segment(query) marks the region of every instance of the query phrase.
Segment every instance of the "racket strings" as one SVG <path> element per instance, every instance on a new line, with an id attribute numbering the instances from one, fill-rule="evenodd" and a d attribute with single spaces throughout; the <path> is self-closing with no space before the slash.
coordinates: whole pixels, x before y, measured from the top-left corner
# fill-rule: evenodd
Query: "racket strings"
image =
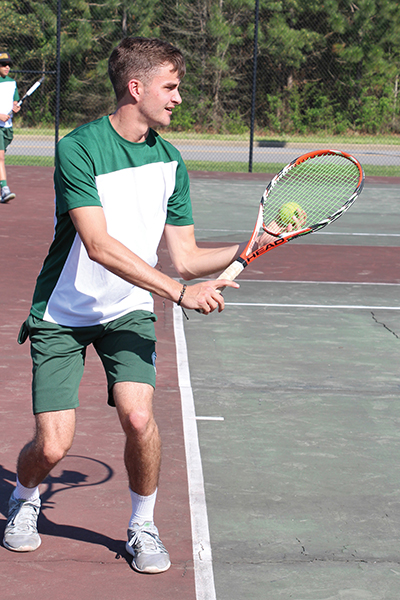
<path id="1" fill-rule="evenodd" d="M 312 227 L 334 216 L 353 196 L 359 183 L 360 171 L 356 164 L 341 155 L 323 155 L 310 158 L 301 163 L 281 172 L 276 179 L 272 182 L 269 190 L 267 189 L 264 204 L 264 222 L 267 226 L 272 222 L 279 222 L 279 212 L 285 204 L 296 202 L 306 214 L 306 223 L 300 227 Z"/>

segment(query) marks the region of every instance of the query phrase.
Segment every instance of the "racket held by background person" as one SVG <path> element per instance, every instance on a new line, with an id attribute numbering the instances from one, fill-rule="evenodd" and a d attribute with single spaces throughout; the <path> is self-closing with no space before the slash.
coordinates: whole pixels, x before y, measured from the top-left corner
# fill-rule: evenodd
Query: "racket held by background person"
<path id="1" fill-rule="evenodd" d="M 25 94 L 17 103 L 18 106 L 21 106 L 24 101 L 36 91 L 43 81 L 45 77 L 44 75 L 43 75 L 40 80 L 39 80 L 32 85 Z M 13 112 L 13 111 L 8 112 L 9 116 L 12 116 Z"/>
<path id="2" fill-rule="evenodd" d="M 345 152 L 333 150 L 318 150 L 302 155 L 285 166 L 268 184 L 261 199 L 256 223 L 250 239 L 242 253 L 218 278 L 233 281 L 247 265 L 263 254 L 299 237 L 318 231 L 336 220 L 346 212 L 361 193 L 364 183 L 364 173 L 362 167 L 356 158 Z"/>

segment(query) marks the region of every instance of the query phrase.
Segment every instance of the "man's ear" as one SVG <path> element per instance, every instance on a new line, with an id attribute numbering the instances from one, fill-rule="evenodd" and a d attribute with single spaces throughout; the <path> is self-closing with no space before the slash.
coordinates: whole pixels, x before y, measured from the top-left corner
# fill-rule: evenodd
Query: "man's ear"
<path id="1" fill-rule="evenodd" d="M 143 86 L 141 82 L 137 79 L 133 79 L 128 82 L 128 90 L 130 95 L 137 101 L 138 101 L 140 96 L 141 96 L 143 90 Z"/>

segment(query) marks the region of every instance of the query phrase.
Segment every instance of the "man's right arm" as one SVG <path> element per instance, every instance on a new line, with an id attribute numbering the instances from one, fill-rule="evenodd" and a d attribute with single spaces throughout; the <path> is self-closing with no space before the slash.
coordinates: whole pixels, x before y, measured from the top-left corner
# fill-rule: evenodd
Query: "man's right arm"
<path id="1" fill-rule="evenodd" d="M 182 286 L 179 282 L 149 265 L 116 239 L 108 234 L 106 221 L 103 209 L 97 206 L 88 206 L 71 209 L 69 214 L 76 230 L 87 251 L 89 258 L 126 281 L 172 301 L 177 302 L 181 294 Z M 188 286 L 181 302 L 182 306 L 189 309 L 200 309 L 206 314 L 216 309 L 220 312 L 224 307 L 224 299 L 217 291 L 221 286 L 239 287 L 236 283 L 223 280 L 219 281 L 215 280 Z"/>

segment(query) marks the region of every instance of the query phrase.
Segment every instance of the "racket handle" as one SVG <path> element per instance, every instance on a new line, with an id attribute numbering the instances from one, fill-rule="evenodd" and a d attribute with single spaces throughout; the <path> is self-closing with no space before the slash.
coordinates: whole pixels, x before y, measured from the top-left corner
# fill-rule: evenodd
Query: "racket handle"
<path id="1" fill-rule="evenodd" d="M 233 281 L 241 272 L 244 268 L 244 266 L 240 261 L 235 261 L 230 265 L 229 265 L 225 271 L 217 278 L 217 280 L 222 279 L 227 279 Z M 220 293 L 224 290 L 226 286 L 222 286 L 216 290 Z M 204 311 L 201 309 L 194 309 L 198 312 L 204 314 Z"/>
<path id="2" fill-rule="evenodd" d="M 243 271 L 244 267 L 244 265 L 240 262 L 236 260 L 230 265 L 226 268 L 226 270 L 216 279 L 227 279 L 231 281 L 232 281 Z"/>

